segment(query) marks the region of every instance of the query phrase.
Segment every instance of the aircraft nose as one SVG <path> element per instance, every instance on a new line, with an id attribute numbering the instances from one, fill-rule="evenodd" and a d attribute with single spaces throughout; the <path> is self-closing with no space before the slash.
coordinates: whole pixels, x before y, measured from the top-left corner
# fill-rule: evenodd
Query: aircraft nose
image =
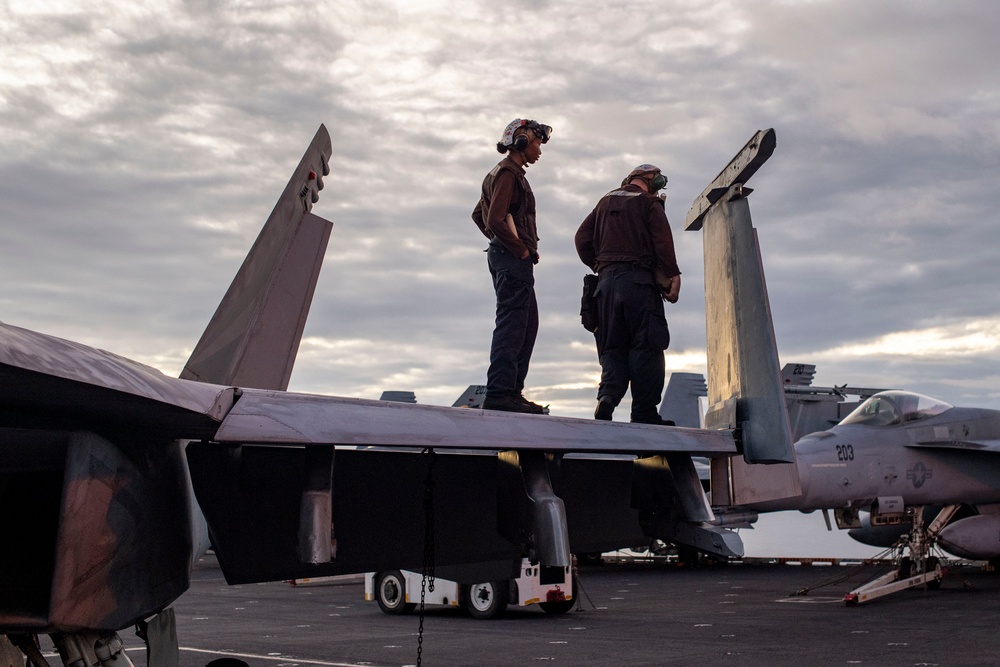
<path id="1" fill-rule="evenodd" d="M 839 447 L 843 447 L 842 438 L 836 434 L 829 431 L 822 431 L 804 436 L 795 444 L 797 465 L 803 496 L 803 509 L 821 509 L 828 506 L 828 500 L 824 498 L 828 483 L 835 477 L 839 479 L 842 475 L 842 463 L 837 460 L 835 453 Z"/>

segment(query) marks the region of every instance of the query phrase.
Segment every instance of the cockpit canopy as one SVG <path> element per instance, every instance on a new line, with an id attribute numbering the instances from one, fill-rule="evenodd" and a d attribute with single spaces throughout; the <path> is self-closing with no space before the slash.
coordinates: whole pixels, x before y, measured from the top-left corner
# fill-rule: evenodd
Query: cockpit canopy
<path id="1" fill-rule="evenodd" d="M 949 404 L 917 393 L 902 391 L 888 391 L 875 394 L 866 400 L 840 422 L 841 425 L 854 424 L 861 424 L 873 426 L 885 426 L 911 422 L 937 415 L 953 407 Z"/>

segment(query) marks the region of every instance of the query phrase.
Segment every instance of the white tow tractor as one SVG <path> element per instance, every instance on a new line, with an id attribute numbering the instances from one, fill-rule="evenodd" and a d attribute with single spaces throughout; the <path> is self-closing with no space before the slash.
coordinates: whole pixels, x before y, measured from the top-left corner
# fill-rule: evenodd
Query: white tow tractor
<path id="1" fill-rule="evenodd" d="M 434 590 L 424 589 L 424 604 L 455 606 L 464 607 L 475 619 L 492 619 L 502 614 L 508 605 L 523 606 L 537 604 L 547 613 L 560 614 L 570 611 L 574 605 L 573 567 L 544 567 L 523 558 L 518 578 L 465 585 L 439 577 L 434 579 Z M 385 614 L 408 614 L 415 610 L 421 598 L 422 573 L 403 570 L 365 573 L 365 601 L 376 601 Z"/>

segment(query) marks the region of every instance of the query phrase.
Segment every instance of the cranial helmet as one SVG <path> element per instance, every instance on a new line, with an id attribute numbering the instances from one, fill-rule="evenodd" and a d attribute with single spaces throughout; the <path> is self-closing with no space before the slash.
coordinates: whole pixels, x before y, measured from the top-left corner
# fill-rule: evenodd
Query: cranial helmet
<path id="1" fill-rule="evenodd" d="M 534 120 L 514 119 L 504 129 L 501 140 L 497 145 L 498 152 L 504 153 L 511 149 L 519 151 L 525 150 L 532 140 L 527 135 L 525 130 L 531 130 L 536 137 L 540 138 L 542 143 L 547 143 L 552 131 L 551 126 L 541 124 Z"/>
<path id="2" fill-rule="evenodd" d="M 668 182 L 666 176 L 662 175 L 660 168 L 648 163 L 644 163 L 636 167 L 626 176 L 621 185 L 626 185 L 636 178 L 641 178 L 646 181 L 650 193 L 654 193 L 663 188 Z"/>

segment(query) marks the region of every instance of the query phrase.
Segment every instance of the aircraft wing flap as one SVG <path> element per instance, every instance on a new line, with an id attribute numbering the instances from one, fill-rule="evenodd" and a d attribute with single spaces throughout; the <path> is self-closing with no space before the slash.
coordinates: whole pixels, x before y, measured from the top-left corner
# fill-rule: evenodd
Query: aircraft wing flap
<path id="1" fill-rule="evenodd" d="M 532 449 L 552 451 L 641 453 L 648 452 L 682 451 L 704 456 L 733 454 L 737 451 L 730 432 L 622 423 L 435 406 L 257 390 L 243 390 L 243 394 L 224 420 L 214 439 L 223 442 L 287 445 L 322 444 L 353 446 L 398 446 L 495 450 Z"/>
<path id="2" fill-rule="evenodd" d="M 907 446 L 911 447 L 926 449 L 946 449 L 972 451 L 978 451 L 1000 453 L 1000 439 L 987 439 L 985 440 L 961 440 L 939 441 L 925 441 L 913 443 Z"/>

